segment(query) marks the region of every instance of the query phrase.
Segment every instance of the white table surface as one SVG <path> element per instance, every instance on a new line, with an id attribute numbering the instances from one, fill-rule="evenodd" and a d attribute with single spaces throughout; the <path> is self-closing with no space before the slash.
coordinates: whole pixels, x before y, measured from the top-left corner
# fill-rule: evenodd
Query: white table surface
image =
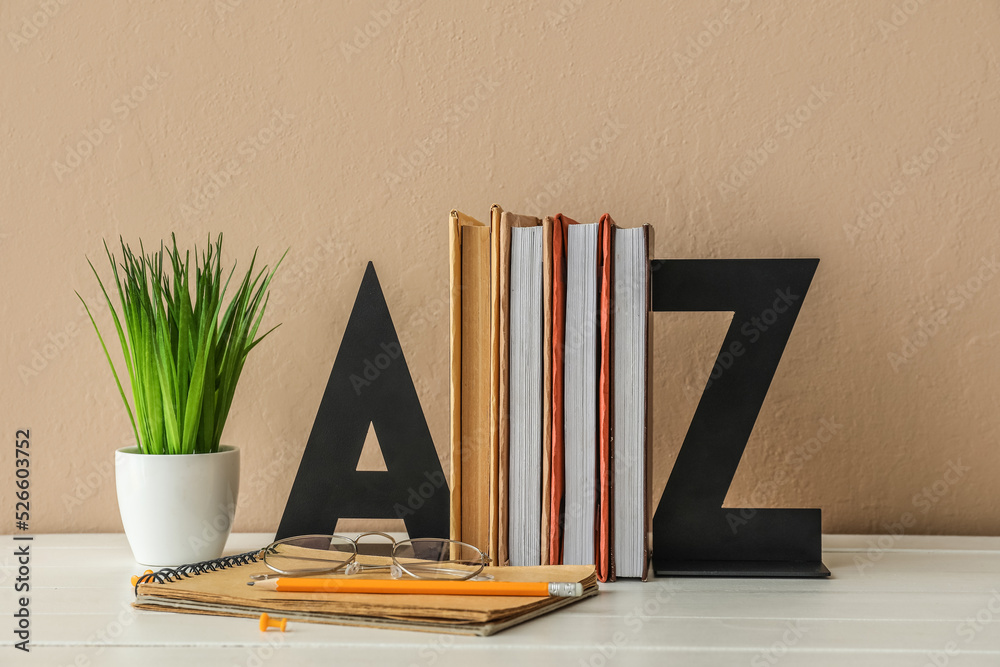
<path id="1" fill-rule="evenodd" d="M 141 573 L 122 534 L 36 535 L 31 548 L 31 654 L 14 649 L 12 614 L 16 609 L 13 537 L 0 535 L 0 665 L 24 665 L 158 667 L 162 665 L 275 667 L 319 664 L 440 666 L 541 665 L 748 665 L 752 667 L 779 665 L 924 666 L 1000 665 L 1000 538 L 901 536 L 824 536 L 824 561 L 834 574 L 830 580 L 660 579 L 602 584 L 599 596 L 487 638 L 468 637 L 290 622 L 287 633 L 260 633 L 254 620 L 133 610 L 130 576 Z M 230 537 L 226 554 L 256 549 L 270 541 L 265 534 L 241 534 Z"/>

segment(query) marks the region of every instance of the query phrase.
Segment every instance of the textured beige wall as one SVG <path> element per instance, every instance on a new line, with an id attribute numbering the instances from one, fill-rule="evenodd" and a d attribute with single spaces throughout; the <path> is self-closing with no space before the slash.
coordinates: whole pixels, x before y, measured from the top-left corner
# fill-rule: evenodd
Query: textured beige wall
<path id="1" fill-rule="evenodd" d="M 111 465 L 114 449 L 129 443 L 130 428 L 98 346 L 72 291 L 97 297 L 84 255 L 100 258 L 102 238 L 155 241 L 175 230 L 185 244 L 222 230 L 228 259 L 247 257 L 258 244 L 268 259 L 293 248 L 273 290 L 269 321 L 284 324 L 249 360 L 223 440 L 244 450 L 243 485 L 236 530 L 274 530 L 368 259 L 376 264 L 432 434 L 448 466 L 447 213 L 453 206 L 484 219 L 493 201 L 519 213 L 564 213 L 586 221 L 608 210 L 622 224 L 653 223 L 658 257 L 821 257 L 821 263 L 728 499 L 731 505 L 823 507 L 826 532 L 870 532 L 913 513 L 912 533 L 1000 534 L 997 347 L 1000 342 L 1000 280 L 997 276 L 1000 9 L 995 2 L 863 1 L 824 3 L 757 0 L 605 3 L 592 0 L 487 3 L 417 1 L 244 3 L 233 1 L 148 3 L 9 0 L 0 4 L 0 175 L 3 203 L 0 256 L 3 382 L 0 386 L 1 430 L 31 427 L 34 531 L 120 531 Z M 661 490 L 730 316 L 707 314 L 656 314 L 656 495 Z M 0 447 L 1 531 L 10 532 L 12 447 Z"/>

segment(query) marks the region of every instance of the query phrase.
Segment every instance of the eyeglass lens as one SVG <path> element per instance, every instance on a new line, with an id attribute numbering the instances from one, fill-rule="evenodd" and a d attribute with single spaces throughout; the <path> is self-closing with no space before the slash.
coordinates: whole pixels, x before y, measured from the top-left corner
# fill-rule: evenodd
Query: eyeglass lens
<path id="1" fill-rule="evenodd" d="M 312 571 L 320 572 L 337 570 L 343 567 L 353 559 L 356 553 L 356 547 L 353 541 L 337 536 L 310 535 L 293 538 L 275 543 L 270 551 L 265 554 L 265 563 L 270 567 L 280 572 L 290 573 Z"/>
<path id="2" fill-rule="evenodd" d="M 421 578 L 454 579 L 465 579 L 476 575 L 484 566 L 482 553 L 476 548 L 464 543 L 430 538 L 418 538 L 398 543 L 394 551 L 395 559 L 402 569 L 412 576 Z"/>

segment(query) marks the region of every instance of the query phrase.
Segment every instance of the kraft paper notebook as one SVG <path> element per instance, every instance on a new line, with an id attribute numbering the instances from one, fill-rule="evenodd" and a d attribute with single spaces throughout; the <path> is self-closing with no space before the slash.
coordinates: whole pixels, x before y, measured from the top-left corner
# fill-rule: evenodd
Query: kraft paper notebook
<path id="1" fill-rule="evenodd" d="M 486 636 L 597 594 L 598 590 L 593 567 L 582 566 L 508 567 L 489 567 L 484 570 L 500 581 L 541 581 L 581 583 L 584 595 L 580 598 L 495 596 L 340 594 L 322 593 L 285 593 L 257 590 L 246 585 L 250 575 L 271 572 L 253 553 L 181 568 L 194 576 L 183 576 L 170 569 L 143 576 L 136 587 L 137 598 L 133 605 L 136 609 L 257 618 L 262 613 L 304 622 L 411 630 L 454 634 Z M 359 555 L 358 560 L 367 564 L 386 564 L 389 558 Z"/>

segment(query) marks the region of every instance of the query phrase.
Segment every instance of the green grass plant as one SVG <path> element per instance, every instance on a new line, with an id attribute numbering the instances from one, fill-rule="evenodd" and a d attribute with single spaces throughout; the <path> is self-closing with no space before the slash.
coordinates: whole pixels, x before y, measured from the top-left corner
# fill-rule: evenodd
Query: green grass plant
<path id="1" fill-rule="evenodd" d="M 114 306 L 105 285 L 93 264 L 87 259 L 109 307 L 127 368 L 134 407 L 130 404 L 99 327 L 84 299 L 77 293 L 95 329 L 133 427 L 139 451 L 145 454 L 187 454 L 217 452 L 247 354 L 276 328 L 256 337 L 267 305 L 270 282 L 284 255 L 270 272 L 266 265 L 255 273 L 256 251 L 231 300 L 223 310 L 223 301 L 235 270 L 235 265 L 225 276 L 221 265 L 222 237 L 220 233 L 214 245 L 209 237 L 207 248 L 199 255 L 197 246 L 194 251 L 194 283 L 190 282 L 191 251 L 179 252 L 175 235 L 171 235 L 173 247 L 146 254 L 141 242 L 138 256 L 120 239 L 123 258 L 120 264 L 104 243 L 120 301 L 121 313 Z"/>

